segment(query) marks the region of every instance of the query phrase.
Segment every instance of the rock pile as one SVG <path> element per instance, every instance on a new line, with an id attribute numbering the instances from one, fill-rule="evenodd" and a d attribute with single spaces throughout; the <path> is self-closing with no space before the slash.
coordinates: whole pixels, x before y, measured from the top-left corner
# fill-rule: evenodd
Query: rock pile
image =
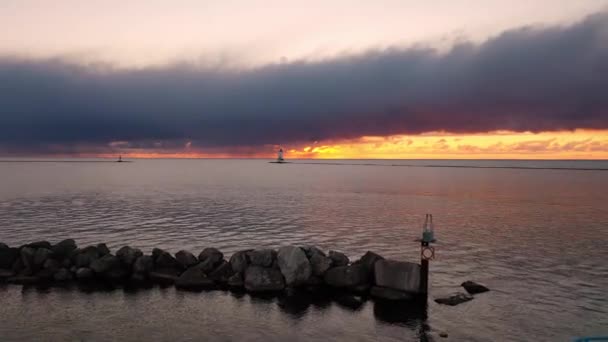
<path id="1" fill-rule="evenodd" d="M 236 252 L 228 260 L 217 248 L 206 248 L 197 256 L 183 249 L 174 255 L 156 247 L 150 255 L 145 255 L 141 250 L 127 246 L 119 248 L 114 255 L 105 244 L 101 244 L 79 248 L 74 240 L 68 239 L 55 244 L 44 241 L 32 243 L 18 247 L 10 247 L 0 242 L 0 281 L 24 285 L 80 283 L 105 283 L 143 287 L 159 284 L 185 290 L 204 290 L 221 288 L 246 291 L 254 293 L 275 292 L 298 288 L 314 291 L 324 289 L 360 294 L 370 294 L 374 297 L 392 300 L 407 300 L 418 294 L 420 279 L 419 264 L 388 260 L 372 252 L 368 252 L 353 263 L 345 254 L 335 251 L 326 253 L 314 246 L 297 247 L 287 246 L 277 249 L 255 249 Z"/>

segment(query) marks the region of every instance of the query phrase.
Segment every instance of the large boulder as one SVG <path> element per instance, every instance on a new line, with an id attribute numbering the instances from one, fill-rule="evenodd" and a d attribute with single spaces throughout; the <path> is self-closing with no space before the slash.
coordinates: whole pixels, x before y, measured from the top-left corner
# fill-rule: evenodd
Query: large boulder
<path id="1" fill-rule="evenodd" d="M 46 269 L 57 270 L 61 268 L 62 268 L 63 265 L 57 260 L 55 259 L 47 259 L 43 265 L 43 268 Z"/>
<path id="2" fill-rule="evenodd" d="M 241 273 L 245 271 L 249 263 L 249 260 L 247 254 L 251 250 L 246 250 L 248 251 L 240 251 L 233 254 L 230 259 L 229 262 L 233 271 L 239 273 Z"/>
<path id="3" fill-rule="evenodd" d="M 59 282 L 63 282 L 68 281 L 72 279 L 72 275 L 69 270 L 68 270 L 64 268 L 60 268 L 54 275 L 54 280 Z"/>
<path id="4" fill-rule="evenodd" d="M 66 239 L 54 245 L 53 245 L 51 249 L 55 257 L 60 258 L 66 258 L 70 256 L 73 251 L 77 249 L 77 245 L 73 239 Z"/>
<path id="5" fill-rule="evenodd" d="M 19 249 L 15 248 L 11 248 L 3 244 L 4 245 L 0 247 L 0 269 L 11 269 L 13 265 L 19 256 Z"/>
<path id="6" fill-rule="evenodd" d="M 473 298 L 474 297 L 469 294 L 462 293 L 458 293 L 444 297 L 442 297 L 435 299 L 435 303 L 442 304 L 452 306 L 453 306 L 472 300 Z"/>
<path id="7" fill-rule="evenodd" d="M 179 274 L 177 270 L 173 269 L 163 269 L 165 270 L 160 270 L 149 272 L 148 276 L 150 280 L 161 285 L 167 285 L 174 284 L 177 280 L 179 278 Z"/>
<path id="8" fill-rule="evenodd" d="M 375 264 L 375 283 L 377 286 L 384 287 L 401 291 L 413 293 L 420 293 L 420 265 L 415 263 L 390 260 L 378 260 Z"/>
<path id="9" fill-rule="evenodd" d="M 175 284 L 177 288 L 188 290 L 200 290 L 213 288 L 215 286 L 215 282 L 210 278 L 206 276 L 200 264 L 188 269 L 182 273 L 176 281 Z"/>
<path id="10" fill-rule="evenodd" d="M 109 254 L 95 260 L 91 263 L 90 267 L 96 274 L 100 274 L 105 275 L 109 274 L 113 271 L 121 268 L 121 263 L 118 257 Z"/>
<path id="11" fill-rule="evenodd" d="M 247 254 L 251 265 L 255 266 L 266 267 L 271 267 L 275 259 L 276 253 L 273 249 L 259 249 L 257 250 L 249 251 Z"/>
<path id="12" fill-rule="evenodd" d="M 385 259 L 381 256 L 377 254 L 370 251 L 367 251 L 360 259 L 355 262 L 355 264 L 359 264 L 364 266 L 366 270 L 368 277 L 372 283 L 374 280 L 375 268 L 375 264 L 378 260 L 382 260 Z"/>
<path id="13" fill-rule="evenodd" d="M 133 272 L 139 274 L 146 275 L 154 269 L 154 261 L 152 257 L 151 256 L 143 255 L 145 256 L 140 256 L 135 262 L 133 265 Z"/>
<path id="14" fill-rule="evenodd" d="M 330 258 L 322 254 L 316 253 L 312 254 L 309 260 L 311 265 L 312 270 L 312 274 L 316 276 L 321 277 L 325 274 L 325 272 L 331 268 L 333 262 Z"/>
<path id="15" fill-rule="evenodd" d="M 37 241 L 39 242 L 30 243 L 24 246 L 25 247 L 34 248 L 32 249 L 37 249 L 41 248 L 50 249 L 52 248 L 52 244 L 50 242 L 46 241 Z"/>
<path id="16" fill-rule="evenodd" d="M 309 259 L 314 255 L 321 255 L 326 256 L 326 254 L 321 250 L 315 246 L 303 246 L 302 249 L 305 253 L 306 255 Z"/>
<path id="17" fill-rule="evenodd" d="M 20 253 L 22 263 L 25 268 L 31 270 L 35 269 L 34 258 L 36 251 L 36 249 L 29 247 L 25 247 L 21 248 Z"/>
<path id="18" fill-rule="evenodd" d="M 102 256 L 111 254 L 111 252 L 110 250 L 105 243 L 98 243 L 96 247 L 99 253 L 100 257 Z"/>
<path id="19" fill-rule="evenodd" d="M 116 252 L 116 255 L 123 264 L 129 267 L 131 267 L 134 263 L 139 257 L 143 256 L 143 252 L 140 250 L 129 246 L 125 246 L 121 248 Z"/>
<path id="20" fill-rule="evenodd" d="M 312 273 L 311 265 L 305 253 L 301 248 L 293 246 L 287 246 L 279 248 L 277 256 L 278 264 L 279 268 L 285 279 L 286 284 L 289 286 L 296 286 L 304 284 L 308 280 Z"/>
<path id="21" fill-rule="evenodd" d="M 349 266 L 340 266 L 332 268 L 327 271 L 324 276 L 324 282 L 328 285 L 339 288 L 356 288 L 363 285 L 363 286 L 368 284 L 367 274 L 365 268 L 361 265 L 351 265 Z"/>
<path id="22" fill-rule="evenodd" d="M 82 267 L 84 268 L 79 268 L 77 269 L 75 274 L 77 279 L 80 280 L 89 280 L 93 278 L 94 277 L 94 273 L 90 268 L 86 268 Z"/>
<path id="23" fill-rule="evenodd" d="M 220 265 L 216 267 L 216 269 L 209 273 L 209 278 L 213 279 L 215 281 L 223 284 L 227 283 L 229 279 L 234 273 L 230 263 L 224 260 L 220 263 Z"/>
<path id="24" fill-rule="evenodd" d="M 175 254 L 175 257 L 179 264 L 185 269 L 195 265 L 198 263 L 198 259 L 191 253 L 185 250 L 181 250 Z"/>
<path id="25" fill-rule="evenodd" d="M 344 254 L 340 252 L 334 251 L 330 251 L 329 253 L 329 257 L 332 261 L 332 266 L 337 267 L 341 266 L 345 266 L 349 264 L 349 258 Z"/>
<path id="26" fill-rule="evenodd" d="M 243 288 L 244 287 L 243 274 L 241 273 L 235 273 L 228 279 L 227 284 L 231 289 L 235 290 L 239 290 Z"/>
<path id="27" fill-rule="evenodd" d="M 154 250 L 153 253 L 154 261 L 155 265 L 155 269 L 182 269 L 181 265 L 177 262 L 177 261 L 170 253 L 163 251 L 161 253 L 157 253 L 157 257 L 154 257 Z"/>
<path id="28" fill-rule="evenodd" d="M 488 290 L 490 289 L 483 285 L 476 283 L 472 281 L 467 281 L 461 284 L 461 286 L 470 294 L 476 294 L 485 292 L 490 291 Z"/>
<path id="29" fill-rule="evenodd" d="M 33 260 L 34 265 L 38 268 L 42 267 L 47 260 L 53 255 L 53 253 L 50 249 L 44 248 L 40 248 L 35 251 L 35 252 Z"/>
<path id="30" fill-rule="evenodd" d="M 92 262 L 97 259 L 101 257 L 100 253 L 98 248 L 94 246 L 89 246 L 77 252 L 77 254 L 73 257 L 73 262 L 76 267 L 89 267 Z"/>
<path id="31" fill-rule="evenodd" d="M 258 266 L 251 266 L 246 269 L 244 284 L 246 289 L 251 292 L 272 292 L 284 290 L 285 284 L 283 276 L 279 270 L 271 268 L 266 268 Z"/>
<path id="32" fill-rule="evenodd" d="M 206 248 L 199 254 L 198 258 L 203 272 L 208 273 L 212 271 L 222 262 L 223 258 L 223 253 L 218 250 L 219 249 L 213 248 Z"/>

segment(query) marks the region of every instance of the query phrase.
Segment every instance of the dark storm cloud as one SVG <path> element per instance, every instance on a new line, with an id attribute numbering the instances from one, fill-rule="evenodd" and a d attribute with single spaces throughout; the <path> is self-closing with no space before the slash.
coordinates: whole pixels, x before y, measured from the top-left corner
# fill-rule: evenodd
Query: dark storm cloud
<path id="1" fill-rule="evenodd" d="M 61 146 L 73 144 L 106 144 L 111 141 L 174 141 L 178 145 L 191 139 L 196 146 L 216 146 L 257 145 L 328 139 L 355 138 L 363 135 L 412 134 L 439 130 L 468 133 L 496 130 L 543 131 L 582 128 L 608 128 L 608 13 L 600 13 L 568 27 L 524 28 L 508 31 L 481 44 L 460 43 L 444 55 L 425 48 L 391 49 L 313 63 L 300 62 L 275 65 L 240 72 L 204 69 L 186 65 L 130 70 L 120 70 L 78 66 L 56 60 L 38 61 L 0 58 L 0 144 L 5 150 L 10 146 Z"/>

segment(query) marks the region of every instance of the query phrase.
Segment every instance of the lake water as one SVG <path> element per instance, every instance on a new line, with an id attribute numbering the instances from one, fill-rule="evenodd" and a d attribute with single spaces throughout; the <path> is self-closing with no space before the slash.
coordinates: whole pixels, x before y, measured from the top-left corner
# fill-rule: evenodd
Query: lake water
<path id="1" fill-rule="evenodd" d="M 326 250 L 335 249 L 357 258 L 369 249 L 390 258 L 413 261 L 419 260 L 418 239 L 425 213 L 433 213 L 436 221 L 436 258 L 431 264 L 430 297 L 427 318 L 406 307 L 388 307 L 369 301 L 359 303 L 348 300 L 262 299 L 222 292 L 185 293 L 169 289 L 155 289 L 130 293 L 119 291 L 87 293 L 66 289 L 37 290 L 11 286 L 0 287 L 0 335 L 2 340 L 103 341 L 111 340 L 304 341 L 420 341 L 422 325 L 450 334 L 447 341 L 569 341 L 576 336 L 608 334 L 608 161 L 298 161 L 280 166 L 263 160 L 137 160 L 131 163 L 95 162 L 34 162 L 0 160 L 0 241 L 12 245 L 45 239 L 53 242 L 72 237 L 82 246 L 105 241 L 113 250 L 127 244 L 148 251 L 157 246 L 175 252 L 184 248 L 196 253 L 208 246 L 220 248 L 226 255 L 250 247 L 315 244 Z M 431 299 L 460 290 L 459 283 L 472 279 L 492 288 L 472 301 L 455 307 L 440 306 Z"/>

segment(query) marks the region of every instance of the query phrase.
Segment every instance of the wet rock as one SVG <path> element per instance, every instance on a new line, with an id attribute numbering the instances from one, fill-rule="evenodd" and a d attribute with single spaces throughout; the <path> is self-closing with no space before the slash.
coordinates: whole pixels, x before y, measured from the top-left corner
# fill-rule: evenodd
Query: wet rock
<path id="1" fill-rule="evenodd" d="M 170 253 L 163 251 L 155 258 L 154 257 L 155 265 L 155 269 L 181 269 L 181 266 L 177 261 Z"/>
<path id="2" fill-rule="evenodd" d="M 412 294 L 397 290 L 384 287 L 375 286 L 371 288 L 370 293 L 372 297 L 377 298 L 389 300 L 411 300 L 415 297 Z"/>
<path id="3" fill-rule="evenodd" d="M 73 239 L 66 239 L 54 245 L 51 249 L 53 253 L 54 256 L 58 258 L 65 258 L 70 256 L 72 252 L 73 251 L 77 249 L 77 245 Z"/>
<path id="4" fill-rule="evenodd" d="M 367 251 L 359 260 L 355 262 L 355 264 L 359 264 L 364 266 L 366 270 L 367 275 L 371 282 L 375 281 L 374 280 L 375 268 L 375 264 L 378 260 L 382 260 L 385 259 L 381 256 L 377 254 L 370 251 Z"/>
<path id="5" fill-rule="evenodd" d="M 46 241 L 39 241 L 37 242 L 36 242 L 25 245 L 25 247 L 27 247 L 35 249 L 43 248 L 51 250 L 50 249 L 52 248 L 52 244 L 50 242 Z"/>
<path id="6" fill-rule="evenodd" d="M 244 272 L 247 267 L 249 263 L 249 258 L 248 260 L 247 253 L 251 251 L 249 250 L 245 251 L 240 251 L 233 254 L 230 259 L 229 262 L 233 271 L 236 272 Z"/>
<path id="7" fill-rule="evenodd" d="M 250 251 L 247 254 L 251 265 L 255 266 L 266 267 L 271 267 L 275 258 L 276 252 L 271 249 L 260 249 L 256 250 Z"/>
<path id="8" fill-rule="evenodd" d="M 84 268 L 79 268 L 77 269 L 75 274 L 77 279 L 80 280 L 89 280 L 93 278 L 94 277 L 94 273 L 90 268 L 86 268 L 82 267 Z"/>
<path id="9" fill-rule="evenodd" d="M 375 285 L 406 292 L 419 293 L 420 289 L 420 265 L 414 263 L 390 260 L 378 260 L 375 264 Z"/>
<path id="10" fill-rule="evenodd" d="M 327 271 L 324 276 L 324 280 L 326 284 L 333 287 L 342 288 L 351 288 L 368 283 L 367 275 L 365 269 L 362 265 L 351 265 L 349 266 L 341 266 L 332 268 Z"/>
<path id="11" fill-rule="evenodd" d="M 148 276 L 150 280 L 156 283 L 163 285 L 167 285 L 174 284 L 175 282 L 179 277 L 178 273 L 176 270 L 172 269 L 165 269 L 167 270 L 162 270 L 154 271 L 150 272 Z"/>
<path id="12" fill-rule="evenodd" d="M 202 270 L 206 273 L 208 273 L 212 271 L 222 262 L 223 258 L 223 253 L 218 250 L 219 249 L 213 248 L 205 248 L 198 256 Z"/>
<path id="13" fill-rule="evenodd" d="M 241 273 L 236 273 L 229 278 L 227 283 L 230 288 L 233 289 L 241 289 L 244 287 L 243 274 Z"/>
<path id="14" fill-rule="evenodd" d="M 62 264 L 58 261 L 54 259 L 47 259 L 44 264 L 43 267 L 45 269 L 59 270 L 62 266 Z"/>
<path id="15" fill-rule="evenodd" d="M 472 281 L 466 281 L 461 284 L 462 287 L 470 294 L 476 294 L 485 292 L 490 291 L 488 290 L 490 289 L 485 286 Z"/>
<path id="16" fill-rule="evenodd" d="M 74 265 L 78 267 L 89 267 L 92 262 L 97 259 L 101 256 L 97 247 L 93 246 L 89 246 L 79 251 L 73 259 L 74 261 Z"/>
<path id="17" fill-rule="evenodd" d="M 215 283 L 212 279 L 207 277 L 204 272 L 200 264 L 188 269 L 179 276 L 175 283 L 176 287 L 181 289 L 190 290 L 197 290 L 210 289 L 215 287 Z"/>
<path id="18" fill-rule="evenodd" d="M 329 257 L 332 261 L 332 266 L 338 267 L 340 266 L 344 266 L 348 265 L 350 261 L 348 257 L 344 254 L 336 251 L 330 251 L 329 253 Z"/>
<path id="19" fill-rule="evenodd" d="M 322 277 L 325 273 L 332 265 L 332 259 L 322 254 L 318 253 L 313 253 L 309 259 L 311 266 L 312 270 L 312 274 L 316 276 Z"/>
<path id="20" fill-rule="evenodd" d="M 141 250 L 128 246 L 124 246 L 117 251 L 116 256 L 124 265 L 129 266 L 129 267 L 133 265 L 136 260 L 140 257 L 143 256 L 143 252 Z"/>
<path id="21" fill-rule="evenodd" d="M 103 256 L 111 254 L 111 252 L 110 250 L 105 243 L 101 243 L 97 245 L 96 248 L 98 252 L 100 257 Z"/>
<path id="22" fill-rule="evenodd" d="M 198 263 L 198 259 L 191 253 L 190 252 L 185 250 L 181 250 L 175 254 L 175 257 L 179 264 L 185 269 L 195 265 Z"/>
<path id="23" fill-rule="evenodd" d="M 19 256 L 19 249 L 15 248 L 11 248 L 3 244 L 3 246 L 0 246 L 0 268 L 3 269 L 8 269 L 12 268 L 13 265 Z"/>
<path id="24" fill-rule="evenodd" d="M 42 267 L 46 261 L 48 259 L 52 256 L 53 252 L 49 249 L 44 248 L 40 248 L 35 251 L 35 252 L 33 260 L 34 265 L 38 268 Z"/>
<path id="25" fill-rule="evenodd" d="M 35 269 L 34 258 L 36 251 L 35 249 L 29 247 L 25 247 L 20 250 L 20 252 L 21 260 L 24 267 L 25 268 L 31 270 Z"/>
<path id="26" fill-rule="evenodd" d="M 121 268 L 121 263 L 118 257 L 114 256 L 110 254 L 111 255 L 106 255 L 96 260 L 91 263 L 90 268 L 97 274 L 104 274 L 102 275 L 108 274 L 112 271 Z"/>
<path id="27" fill-rule="evenodd" d="M 234 271 L 233 271 L 230 263 L 224 260 L 223 260 L 218 267 L 210 273 L 209 274 L 209 278 L 213 279 L 215 281 L 223 284 L 228 282 L 229 278 L 234 274 Z"/>
<path id="28" fill-rule="evenodd" d="M 54 275 L 54 280 L 59 282 L 63 282 L 68 281 L 72 279 L 72 275 L 69 270 L 68 270 L 64 268 L 60 268 Z"/>
<path id="29" fill-rule="evenodd" d="M 453 306 L 469 301 L 473 299 L 473 296 L 463 293 L 457 293 L 452 295 L 435 299 L 435 302 L 439 304 L 450 305 L 448 306 Z"/>
<path id="30" fill-rule="evenodd" d="M 152 257 L 144 255 L 145 256 L 140 256 L 135 262 L 133 266 L 133 272 L 138 273 L 145 275 L 152 271 L 154 268 L 154 262 Z"/>
<path id="31" fill-rule="evenodd" d="M 297 286 L 305 283 L 311 275 L 312 271 L 310 263 L 304 251 L 298 247 L 292 246 L 287 246 L 279 248 L 277 256 L 278 264 L 279 268 L 285 279 L 287 286 Z"/>
<path id="32" fill-rule="evenodd" d="M 284 290 L 285 284 L 283 276 L 279 270 L 271 268 L 265 268 L 258 266 L 249 266 L 245 272 L 245 276 L 244 281 L 246 289 L 251 292 L 272 292 Z"/>

